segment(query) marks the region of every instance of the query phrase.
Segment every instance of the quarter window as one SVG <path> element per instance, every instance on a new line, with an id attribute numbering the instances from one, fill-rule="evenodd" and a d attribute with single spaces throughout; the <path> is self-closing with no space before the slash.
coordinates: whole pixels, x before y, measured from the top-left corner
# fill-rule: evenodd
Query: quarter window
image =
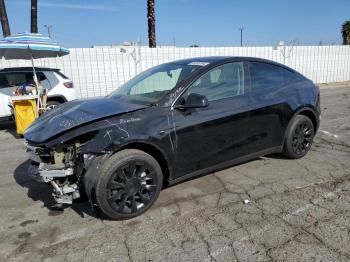
<path id="1" fill-rule="evenodd" d="M 188 94 L 195 93 L 203 95 L 210 101 L 213 101 L 237 96 L 244 95 L 244 82 L 245 77 L 244 72 L 244 62 L 233 62 L 235 63 L 230 63 L 219 66 L 211 70 L 203 75 L 193 83 L 188 90 Z"/>

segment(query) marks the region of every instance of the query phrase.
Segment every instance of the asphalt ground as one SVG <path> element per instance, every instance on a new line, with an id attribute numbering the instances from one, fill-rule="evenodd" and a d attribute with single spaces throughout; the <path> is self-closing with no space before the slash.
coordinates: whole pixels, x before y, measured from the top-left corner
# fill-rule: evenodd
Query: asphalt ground
<path id="1" fill-rule="evenodd" d="M 299 160 L 289 160 L 277 155 L 264 157 L 218 172 L 182 183 L 162 191 L 155 205 L 143 215 L 128 221 L 114 221 L 102 219 L 99 213 L 93 210 L 87 202 L 79 202 L 61 212 L 50 210 L 49 206 L 53 203 L 50 187 L 31 180 L 27 174 L 28 160 L 25 152 L 23 139 L 16 137 L 13 125 L 4 122 L 0 126 L 0 261 L 206 261 L 350 261 L 350 83 L 321 86 L 321 96 L 322 118 L 320 129 L 314 141 L 312 149 L 307 156 Z"/>

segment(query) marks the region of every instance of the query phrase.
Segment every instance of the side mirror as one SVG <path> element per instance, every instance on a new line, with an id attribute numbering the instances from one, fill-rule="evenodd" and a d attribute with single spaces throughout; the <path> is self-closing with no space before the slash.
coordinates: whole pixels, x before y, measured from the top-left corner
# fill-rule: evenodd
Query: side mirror
<path id="1" fill-rule="evenodd" d="M 175 107 L 179 109 L 196 108 L 203 108 L 208 106 L 209 104 L 208 100 L 205 96 L 195 93 L 191 93 L 187 98 L 187 99 L 180 104 Z"/>

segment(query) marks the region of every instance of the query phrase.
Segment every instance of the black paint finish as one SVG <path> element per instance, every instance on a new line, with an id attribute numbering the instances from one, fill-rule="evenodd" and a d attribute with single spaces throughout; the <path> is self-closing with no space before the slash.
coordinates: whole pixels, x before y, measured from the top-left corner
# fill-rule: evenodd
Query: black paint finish
<path id="1" fill-rule="evenodd" d="M 62 105 L 42 116 L 29 127 L 24 136 L 31 145 L 40 146 L 49 149 L 59 144 L 67 145 L 76 141 L 82 142 L 78 154 L 91 154 L 98 155 L 111 154 L 124 148 L 144 148 L 154 153 L 156 158 L 166 170 L 168 183 L 172 183 L 188 178 L 192 175 L 203 173 L 228 166 L 232 164 L 269 153 L 279 152 L 283 146 L 285 133 L 293 116 L 300 113 L 308 115 L 315 125 L 315 132 L 318 128 L 320 112 L 318 106 L 319 89 L 314 83 L 293 70 L 277 63 L 261 59 L 240 57 L 213 57 L 182 60 L 173 63 L 186 64 L 194 62 L 206 62 L 206 65 L 195 71 L 180 83 L 165 97 L 159 103 L 152 105 L 142 105 L 121 99 L 108 97 L 73 101 Z M 187 87 L 204 74 L 220 65 L 234 62 L 243 62 L 245 74 L 245 91 L 243 95 L 215 101 L 209 101 L 208 107 L 198 108 L 176 108 L 178 104 L 187 97 Z M 279 82 L 274 80 L 273 87 L 268 88 L 269 82 L 263 91 L 255 82 L 252 70 L 252 63 L 258 63 L 271 65 L 287 72 L 288 80 Z M 88 172 L 90 181 L 95 172 Z"/>
<path id="2" fill-rule="evenodd" d="M 68 102 L 45 113 L 32 124 L 25 132 L 25 138 L 29 141 L 37 142 L 41 143 L 64 132 L 68 131 L 77 127 L 103 118 L 107 118 L 111 116 L 144 108 L 146 106 L 135 104 L 127 103 L 114 98 L 103 97 L 103 98 L 88 99 L 82 100 L 76 100 Z"/>

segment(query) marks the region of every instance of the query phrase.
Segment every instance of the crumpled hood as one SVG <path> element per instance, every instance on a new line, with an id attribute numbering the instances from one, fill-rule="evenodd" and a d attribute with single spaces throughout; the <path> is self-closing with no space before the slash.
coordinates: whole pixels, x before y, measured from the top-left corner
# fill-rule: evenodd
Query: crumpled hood
<path id="1" fill-rule="evenodd" d="M 36 143 L 41 143 L 61 133 L 87 123 L 107 117 L 133 111 L 147 107 L 148 106 L 131 103 L 120 99 L 107 97 L 101 97 L 92 99 L 76 100 L 69 102 L 63 104 L 45 113 L 31 124 L 26 130 L 24 134 L 24 138 L 29 141 Z"/>

